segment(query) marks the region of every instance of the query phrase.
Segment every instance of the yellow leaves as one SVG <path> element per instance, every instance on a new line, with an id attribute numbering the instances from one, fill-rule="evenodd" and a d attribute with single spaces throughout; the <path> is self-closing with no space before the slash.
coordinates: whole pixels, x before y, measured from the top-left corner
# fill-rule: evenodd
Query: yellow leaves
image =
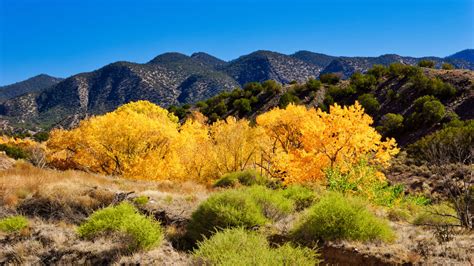
<path id="1" fill-rule="evenodd" d="M 282 178 L 289 183 L 321 181 L 323 174 L 323 170 L 328 167 L 337 167 L 343 171 L 363 159 L 374 165 L 386 165 L 392 156 L 398 152 L 394 140 L 381 141 L 381 136 L 370 126 L 373 122 L 358 103 L 350 107 L 332 106 L 329 113 L 290 104 L 286 109 L 274 109 L 257 117 L 256 124 L 252 126 L 248 120 L 229 117 L 224 121 L 218 121 L 211 125 L 207 124 L 204 116 L 197 112 L 180 127 L 177 118 L 164 109 L 145 101 L 140 101 L 125 105 L 110 113 L 83 121 L 78 128 L 69 131 L 59 130 L 52 131 L 48 146 L 53 151 L 50 157 L 52 161 L 60 162 L 69 167 L 79 167 L 107 174 L 120 174 L 130 178 L 147 179 L 169 179 L 180 180 L 191 179 L 209 183 L 224 173 L 252 168 L 264 171 L 270 176 Z"/>
<path id="2" fill-rule="evenodd" d="M 330 108 L 330 113 L 325 113 L 320 110 L 308 109 L 302 106 L 289 105 L 286 110 L 276 109 L 257 117 L 257 123 L 266 129 L 267 134 L 271 137 L 274 143 L 279 143 L 275 149 L 275 154 L 283 152 L 290 156 L 277 155 L 272 158 L 285 158 L 286 162 L 273 161 L 273 165 L 278 168 L 279 172 L 285 172 L 288 176 L 284 179 L 288 182 L 313 182 L 322 178 L 324 168 L 331 167 L 347 168 L 364 158 L 371 157 L 370 162 L 375 164 L 386 165 L 392 156 L 398 152 L 394 140 L 381 141 L 381 136 L 370 126 L 373 122 L 372 118 L 364 113 L 363 109 L 357 102 L 351 107 L 342 107 L 336 104 Z"/>

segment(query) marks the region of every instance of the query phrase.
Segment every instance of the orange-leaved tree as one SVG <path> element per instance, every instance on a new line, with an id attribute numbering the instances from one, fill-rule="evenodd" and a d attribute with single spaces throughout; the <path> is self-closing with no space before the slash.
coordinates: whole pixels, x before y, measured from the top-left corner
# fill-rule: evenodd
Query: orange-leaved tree
<path id="1" fill-rule="evenodd" d="M 385 166 L 393 155 L 398 152 L 395 141 L 391 139 L 382 142 L 381 136 L 370 126 L 373 122 L 371 117 L 365 114 L 363 108 L 357 102 L 351 107 L 342 107 L 336 104 L 330 108 L 330 112 L 326 113 L 320 110 L 308 109 L 303 106 L 290 105 L 285 109 L 276 108 L 257 117 L 257 124 L 263 127 L 274 143 L 273 154 L 270 158 L 273 169 L 269 172 L 278 173 L 283 173 L 285 181 L 289 183 L 296 182 L 304 182 L 321 180 L 323 176 L 323 170 L 328 167 L 347 168 L 363 159 L 375 165 Z"/>

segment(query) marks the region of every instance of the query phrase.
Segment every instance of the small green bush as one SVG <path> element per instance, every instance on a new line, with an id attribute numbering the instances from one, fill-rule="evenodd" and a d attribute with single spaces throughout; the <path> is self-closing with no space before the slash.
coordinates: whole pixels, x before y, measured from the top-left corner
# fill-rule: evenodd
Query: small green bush
<path id="1" fill-rule="evenodd" d="M 266 265 L 270 266 L 277 265 L 314 265 L 319 264 L 318 255 L 315 251 L 308 248 L 300 247 L 294 247 L 288 244 L 275 248 L 271 248 L 268 242 L 264 236 L 256 232 L 250 232 L 246 231 L 242 228 L 235 228 L 216 233 L 212 238 L 204 240 L 198 244 L 198 248 L 193 253 L 194 257 L 198 264 L 211 265 L 227 265 L 231 266 L 238 265 Z"/>
<path id="2" fill-rule="evenodd" d="M 24 229 L 25 228 L 27 228 L 29 223 L 27 218 L 23 216 L 13 216 L 1 219 L 0 220 L 0 231 L 7 233 L 11 233 L 18 232 Z"/>
<path id="3" fill-rule="evenodd" d="M 260 208 L 264 215 L 268 218 L 273 220 L 277 220 L 282 218 L 288 215 L 294 211 L 294 204 L 292 200 L 290 200 L 282 195 L 281 191 L 276 190 L 272 190 L 262 186 L 254 186 L 244 189 L 240 190 L 242 193 L 247 195 L 253 199 Z"/>
<path id="4" fill-rule="evenodd" d="M 312 189 L 299 185 L 291 185 L 286 188 L 281 191 L 281 192 L 283 196 L 284 197 L 293 201 L 295 206 L 295 209 L 299 211 L 304 209 L 308 207 L 315 202 L 316 198 L 316 194 L 315 193 Z"/>
<path id="5" fill-rule="evenodd" d="M 447 70 L 453 70 L 454 68 L 455 67 L 451 64 L 447 63 L 443 63 L 442 65 L 442 69 Z"/>
<path id="6" fill-rule="evenodd" d="M 28 158 L 28 154 L 26 151 L 19 147 L 7 145 L 8 144 L 0 144 L 0 151 L 4 151 L 6 155 L 12 158 L 17 160 L 20 159 L 26 159 Z"/>
<path id="7" fill-rule="evenodd" d="M 444 204 L 428 205 L 420 212 L 416 216 L 413 221 L 413 224 L 418 225 L 459 225 L 460 223 L 456 215 L 456 211 L 452 207 L 447 204 L 443 203 Z"/>
<path id="8" fill-rule="evenodd" d="M 367 94 L 360 95 L 358 98 L 359 103 L 360 103 L 367 113 L 373 115 L 377 113 L 377 112 L 380 108 L 380 104 L 375 95 L 370 93 L 365 93 Z"/>
<path id="9" fill-rule="evenodd" d="M 197 210 L 193 212 L 187 231 L 189 237 L 194 240 L 201 240 L 203 236 L 208 237 L 217 231 L 227 228 L 238 227 L 250 228 L 264 225 L 268 221 L 262 212 L 260 207 L 248 194 L 244 193 L 240 190 L 226 190 L 228 191 L 219 192 L 212 195 L 206 200 L 198 206 Z"/>
<path id="10" fill-rule="evenodd" d="M 321 82 L 327 84 L 334 85 L 338 83 L 340 79 L 340 75 L 339 75 L 335 73 L 325 73 L 320 75 L 319 78 Z"/>
<path id="11" fill-rule="evenodd" d="M 389 136 L 393 136 L 399 133 L 403 130 L 404 117 L 400 114 L 388 113 L 384 115 L 383 115 L 380 122 L 381 126 L 377 128 L 379 131 L 385 135 Z"/>
<path id="12" fill-rule="evenodd" d="M 418 66 L 421 67 L 430 68 L 434 68 L 435 66 L 435 62 L 431 60 L 422 60 L 418 62 Z"/>
<path id="13" fill-rule="evenodd" d="M 238 185 L 248 186 L 259 185 L 265 186 L 271 184 L 271 181 L 267 178 L 261 175 L 257 171 L 250 169 L 242 171 L 228 173 L 223 176 L 214 183 L 214 187 L 234 187 Z"/>
<path id="14" fill-rule="evenodd" d="M 321 240 L 331 240 L 342 239 L 368 241 L 369 240 L 377 240 L 390 241 L 394 239 L 394 234 L 387 222 L 377 217 L 368 210 L 366 204 L 359 199 L 349 197 L 345 198 L 341 193 L 329 193 L 320 199 L 321 200 L 307 210 L 306 214 L 295 228 L 293 234 L 296 240 L 306 243 L 313 244 Z"/>
<path id="15" fill-rule="evenodd" d="M 291 92 L 289 91 L 287 92 L 286 92 L 280 97 L 279 102 L 279 107 L 281 108 L 285 108 L 291 103 L 298 104 L 300 101 L 299 97 L 295 95 Z"/>
<path id="16" fill-rule="evenodd" d="M 160 244 L 163 239 L 163 235 L 161 227 L 159 223 L 153 219 L 138 213 L 136 209 L 131 204 L 124 202 L 119 205 L 102 209 L 93 213 L 83 224 L 79 226 L 78 231 L 79 236 L 86 238 L 91 239 L 101 234 L 112 232 L 123 233 L 132 238 L 132 240 L 129 246 L 130 250 L 143 249 L 149 249 Z"/>
<path id="17" fill-rule="evenodd" d="M 149 202 L 149 198 L 146 196 L 140 196 L 135 198 L 134 197 L 133 201 L 135 204 L 140 205 L 145 205 Z"/>

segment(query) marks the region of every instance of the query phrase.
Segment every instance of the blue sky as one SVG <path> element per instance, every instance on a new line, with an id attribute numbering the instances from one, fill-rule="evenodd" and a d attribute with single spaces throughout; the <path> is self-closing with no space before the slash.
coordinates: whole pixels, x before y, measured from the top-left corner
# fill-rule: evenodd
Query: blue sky
<path id="1" fill-rule="evenodd" d="M 338 0 L 314 1 L 294 0 L 289 1 L 271 0 L 212 1 L 208 0 L 153 0 L 0 0 L 0 85 L 16 82 L 41 73 L 65 77 L 81 72 L 91 71 L 111 62 L 123 60 L 144 63 L 163 52 L 174 51 L 190 54 L 197 51 L 204 51 L 226 60 L 261 49 L 290 53 L 300 50 L 307 50 L 335 55 L 352 55 L 371 56 L 387 53 L 397 53 L 403 55 L 422 56 L 426 55 L 445 56 L 463 49 L 474 47 L 474 0 L 364 0 L 360 1 Z"/>

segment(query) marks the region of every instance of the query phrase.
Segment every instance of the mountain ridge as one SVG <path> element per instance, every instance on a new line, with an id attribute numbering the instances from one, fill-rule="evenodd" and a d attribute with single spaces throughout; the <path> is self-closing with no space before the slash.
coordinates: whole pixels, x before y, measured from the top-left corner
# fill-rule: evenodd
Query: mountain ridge
<path id="1" fill-rule="evenodd" d="M 365 72 L 375 64 L 388 65 L 395 62 L 413 65 L 424 59 L 433 60 L 438 67 L 445 62 L 451 62 L 455 67 L 474 69 L 474 64 L 458 58 L 424 57 L 420 58 L 399 56 L 395 54 L 387 54 L 376 57 L 339 57 L 305 51 L 299 51 L 291 55 L 265 50 L 259 50 L 227 62 L 204 52 L 193 53 L 189 56 L 181 53 L 173 52 L 161 54 L 142 64 L 122 61 L 111 63 L 91 72 L 79 73 L 45 88 L 30 91 L 5 100 L 0 106 L 0 122 L 18 125 L 33 125 L 48 128 L 64 121 L 72 121 L 79 117 L 84 117 L 108 112 L 127 102 L 139 100 L 148 100 L 164 107 L 192 103 L 209 98 L 221 92 L 230 91 L 249 82 L 262 82 L 266 80 L 274 80 L 280 83 L 304 82 L 310 78 L 316 78 L 322 73 L 339 72 L 344 79 L 356 72 Z"/>

